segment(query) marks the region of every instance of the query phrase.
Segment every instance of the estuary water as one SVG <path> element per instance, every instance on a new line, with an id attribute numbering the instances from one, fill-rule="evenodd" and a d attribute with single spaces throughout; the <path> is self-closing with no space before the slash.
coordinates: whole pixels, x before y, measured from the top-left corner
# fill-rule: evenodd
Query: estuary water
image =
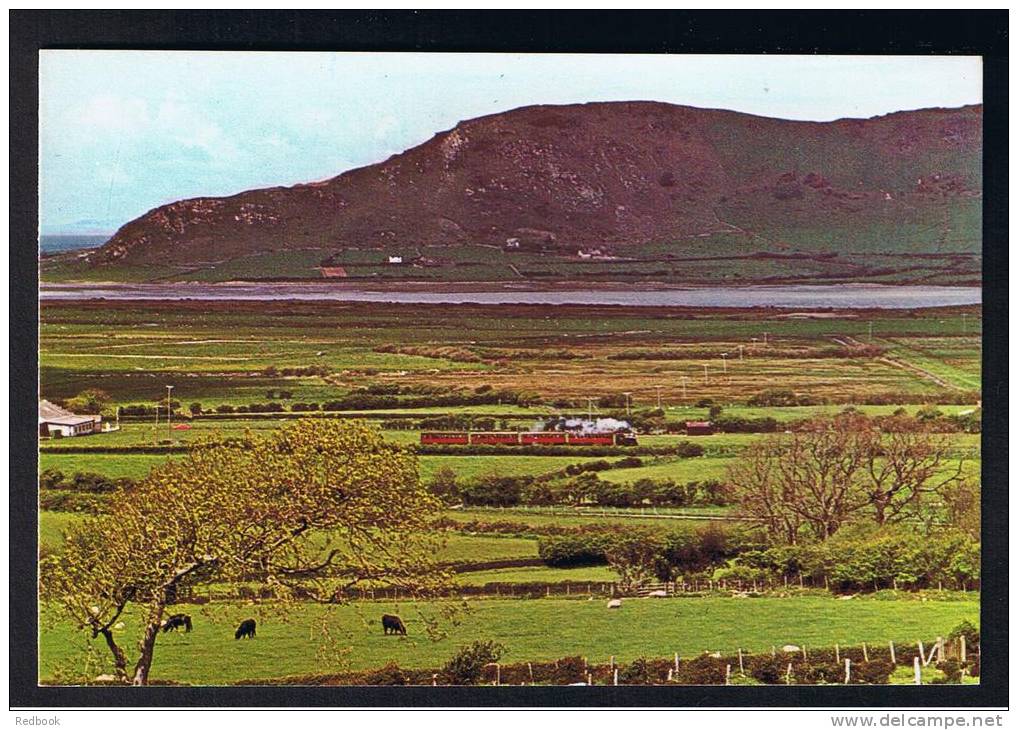
<path id="1" fill-rule="evenodd" d="M 796 309 L 875 308 L 905 309 L 981 304 L 981 288 L 960 286 L 921 286 L 854 284 L 828 285 L 784 285 L 627 288 L 620 286 L 561 288 L 528 288 L 503 285 L 447 284 L 376 287 L 348 284 L 311 282 L 307 283 L 235 283 L 213 284 L 177 283 L 118 283 L 42 284 L 40 290 L 41 301 L 125 300 L 208 301 L 304 301 L 368 302 L 412 304 L 455 304 L 602 305 L 654 307 L 713 307 L 730 308 L 767 307 Z"/>

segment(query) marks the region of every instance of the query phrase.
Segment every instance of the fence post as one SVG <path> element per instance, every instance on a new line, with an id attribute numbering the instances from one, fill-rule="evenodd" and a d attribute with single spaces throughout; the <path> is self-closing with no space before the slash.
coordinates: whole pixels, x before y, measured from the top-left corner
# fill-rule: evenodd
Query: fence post
<path id="1" fill-rule="evenodd" d="M 846 685 L 850 683 L 851 662 L 850 658 L 846 657 L 844 661 L 845 669 L 845 678 L 844 682 Z"/>
<path id="2" fill-rule="evenodd" d="M 836 663 L 840 663 L 841 662 L 840 655 L 840 648 L 838 643 L 835 644 Z"/>
<path id="3" fill-rule="evenodd" d="M 534 677 L 533 672 L 532 663 L 528 662 L 528 670 L 531 684 L 534 684 Z"/>
<path id="4" fill-rule="evenodd" d="M 739 670 L 741 675 L 745 676 L 743 657 L 743 653 L 740 647 L 738 651 Z"/>
<path id="5" fill-rule="evenodd" d="M 588 686 L 593 685 L 592 679 L 592 675 L 589 671 L 587 674 L 587 682 Z"/>
<path id="6" fill-rule="evenodd" d="M 922 661 L 923 666 L 926 666 L 928 663 L 924 649 L 922 641 L 918 639 L 917 643 L 919 654 L 919 656 Z"/>
<path id="7" fill-rule="evenodd" d="M 919 657 L 918 656 L 914 658 L 914 683 L 917 685 L 921 685 L 922 681 L 920 663 Z"/>
<path id="8" fill-rule="evenodd" d="M 804 662 L 808 660 L 806 648 L 806 644 L 802 644 L 802 654 Z"/>
<path id="9" fill-rule="evenodd" d="M 786 676 L 786 684 L 790 685 L 791 681 L 792 671 L 793 666 L 791 662 L 789 662 L 787 667 Z"/>
<path id="10" fill-rule="evenodd" d="M 432 684 L 433 686 L 437 686 L 437 674 L 433 674 L 432 677 Z"/>
<path id="11" fill-rule="evenodd" d="M 669 668 L 668 672 L 667 679 L 668 682 L 672 682 L 674 677 L 674 670 L 670 668 Z"/>
<path id="12" fill-rule="evenodd" d="M 619 685 L 618 684 L 618 670 L 617 667 L 614 671 L 613 680 L 615 686 Z"/>
<path id="13" fill-rule="evenodd" d="M 866 642 L 862 642 L 862 646 L 864 662 L 868 663 L 869 659 L 868 658 L 868 651 L 867 647 Z"/>
<path id="14" fill-rule="evenodd" d="M 942 663 L 944 660 L 944 641 L 942 637 L 938 636 L 936 641 L 937 661 Z"/>
<path id="15" fill-rule="evenodd" d="M 676 673 L 679 669 L 679 656 L 678 652 L 674 652 L 674 666 Z M 963 653 L 964 655 L 964 650 Z"/>
<path id="16" fill-rule="evenodd" d="M 893 641 L 889 641 L 890 655 L 892 665 L 896 665 L 895 647 Z"/>
<path id="17" fill-rule="evenodd" d="M 725 682 L 725 686 L 730 685 L 731 669 L 731 664 L 726 664 Z"/>
<path id="18" fill-rule="evenodd" d="M 963 664 L 966 660 L 967 650 L 965 636 L 961 635 L 959 638 L 960 642 L 960 659 Z"/>

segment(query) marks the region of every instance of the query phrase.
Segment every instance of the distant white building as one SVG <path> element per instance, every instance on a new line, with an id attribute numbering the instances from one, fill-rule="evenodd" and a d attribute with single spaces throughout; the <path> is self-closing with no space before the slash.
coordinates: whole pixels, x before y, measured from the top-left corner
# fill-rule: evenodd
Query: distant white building
<path id="1" fill-rule="evenodd" d="M 59 434 L 60 437 L 69 437 L 95 433 L 101 431 L 101 415 L 78 415 L 42 399 L 39 403 L 39 436 L 51 437 Z"/>
<path id="2" fill-rule="evenodd" d="M 387 264 L 403 264 L 403 256 L 387 256 Z"/>

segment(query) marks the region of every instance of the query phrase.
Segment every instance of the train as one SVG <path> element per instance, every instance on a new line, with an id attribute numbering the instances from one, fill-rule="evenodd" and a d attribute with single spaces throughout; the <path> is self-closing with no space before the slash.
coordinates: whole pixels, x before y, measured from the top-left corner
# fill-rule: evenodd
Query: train
<path id="1" fill-rule="evenodd" d="M 557 431 L 535 432 L 421 432 L 419 442 L 423 445 L 510 445 L 597 446 L 637 446 L 637 440 L 634 434 L 626 432 L 577 432 Z"/>

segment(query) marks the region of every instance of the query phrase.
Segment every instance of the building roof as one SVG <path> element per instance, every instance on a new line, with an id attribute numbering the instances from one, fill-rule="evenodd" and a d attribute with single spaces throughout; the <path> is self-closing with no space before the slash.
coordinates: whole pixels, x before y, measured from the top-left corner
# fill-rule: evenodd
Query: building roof
<path id="1" fill-rule="evenodd" d="M 712 422 L 708 421 L 687 421 L 684 425 L 688 428 L 692 427 L 701 428 L 709 428 L 713 426 Z"/>
<path id="2" fill-rule="evenodd" d="M 75 416 L 75 414 L 46 400 L 40 400 L 39 405 L 39 417 L 46 419 L 69 417 Z"/>
<path id="3" fill-rule="evenodd" d="M 46 400 L 39 401 L 39 421 L 49 423 L 60 425 L 77 425 L 98 420 L 98 416 L 86 415 L 77 415 Z"/>

